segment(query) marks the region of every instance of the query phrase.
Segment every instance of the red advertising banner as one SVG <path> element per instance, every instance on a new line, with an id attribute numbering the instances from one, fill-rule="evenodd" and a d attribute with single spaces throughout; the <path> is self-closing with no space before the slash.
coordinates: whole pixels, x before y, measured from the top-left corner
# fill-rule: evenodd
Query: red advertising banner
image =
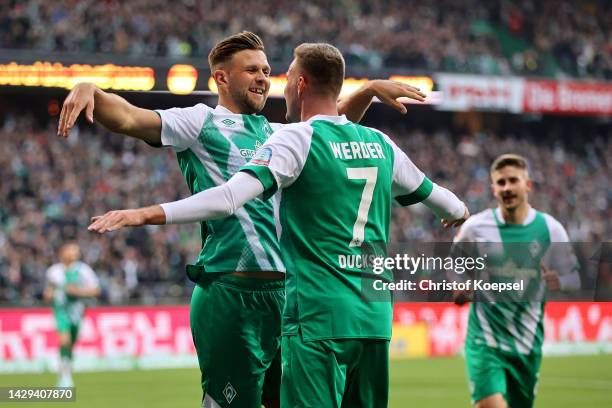
<path id="1" fill-rule="evenodd" d="M 152 306 L 150 307 L 98 307 L 88 309 L 80 328 L 79 340 L 75 348 L 75 354 L 79 356 L 98 358 L 119 357 L 125 356 L 136 357 L 151 355 L 174 355 L 195 354 L 189 323 L 189 306 Z M 0 314 L 0 361 L 45 359 L 53 357 L 57 354 L 57 336 L 55 332 L 55 321 L 50 309 L 1 309 Z"/>
<path id="2" fill-rule="evenodd" d="M 436 74 L 435 79 L 441 94 L 441 100 L 438 108 L 443 110 L 458 111 L 481 110 L 504 111 L 515 113 L 545 113 L 571 115 L 612 115 L 612 82 L 596 81 L 563 81 L 531 79 L 519 77 L 500 77 L 454 74 Z"/>
<path id="3" fill-rule="evenodd" d="M 87 370 L 182 366 L 197 366 L 189 325 L 189 306 L 175 306 L 125 307 L 97 307 L 88 309 L 81 325 L 81 330 L 75 353 L 77 360 L 77 369 Z M 418 357 L 455 355 L 462 350 L 469 308 L 446 303 L 400 303 L 395 305 L 394 320 L 394 334 L 391 346 L 391 357 Z M 0 309 L 0 372 L 33 371 L 52 370 L 57 359 L 57 337 L 55 333 L 55 322 L 50 309 Z M 545 315 L 545 352 L 563 354 L 573 353 L 612 352 L 612 303 L 551 303 L 547 304 Z"/>
<path id="4" fill-rule="evenodd" d="M 535 80 L 525 80 L 523 111 L 528 112 L 586 115 L 612 115 L 612 83 L 598 82 L 558 81 Z"/>
<path id="5" fill-rule="evenodd" d="M 544 351 L 552 353 L 583 353 L 596 350 L 612 350 L 612 303 L 591 303 L 551 302 L 546 305 L 545 312 L 545 340 Z M 427 328 L 427 348 L 432 356 L 454 355 L 460 352 L 463 346 L 466 331 L 469 306 L 459 307 L 446 303 L 400 303 L 395 305 L 394 316 L 394 323 L 398 326 L 405 326 L 425 324 Z M 594 346 L 589 348 L 588 343 Z"/>

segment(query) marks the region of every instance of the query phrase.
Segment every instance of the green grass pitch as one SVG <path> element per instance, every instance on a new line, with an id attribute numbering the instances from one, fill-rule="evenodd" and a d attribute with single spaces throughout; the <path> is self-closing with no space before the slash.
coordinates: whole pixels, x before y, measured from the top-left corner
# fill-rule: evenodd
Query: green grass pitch
<path id="1" fill-rule="evenodd" d="M 198 407 L 200 396 L 198 381 L 200 373 L 194 369 L 168 369 L 163 370 L 116 372 L 80 373 L 75 374 L 77 402 L 50 404 L 55 408 L 145 407 L 149 408 L 174 407 Z M 544 358 L 536 403 L 536 408 L 569 408 L 582 407 L 597 408 L 612 407 L 612 355 L 553 357 Z M 391 362 L 391 385 L 390 408 L 416 407 L 422 408 L 435 407 L 469 407 L 469 402 L 463 360 L 458 358 L 414 359 L 395 361 Z M 0 387 L 17 386 L 52 386 L 56 377 L 52 374 L 22 374 L 18 375 L 0 375 Z M 0 408 L 41 406 L 46 404 L 0 402 Z"/>

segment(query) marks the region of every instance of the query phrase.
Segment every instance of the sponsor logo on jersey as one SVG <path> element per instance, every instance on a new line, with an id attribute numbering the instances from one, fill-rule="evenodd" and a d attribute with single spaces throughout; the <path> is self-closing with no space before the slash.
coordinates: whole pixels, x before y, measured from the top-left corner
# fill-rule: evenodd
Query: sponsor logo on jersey
<path id="1" fill-rule="evenodd" d="M 237 395 L 237 392 L 232 385 L 228 382 L 223 391 L 223 394 L 228 403 L 230 404 Z"/>
<path id="2" fill-rule="evenodd" d="M 222 119 L 221 123 L 228 127 L 235 127 L 236 123 L 236 122 L 228 118 L 223 120 Z"/>
<path id="3" fill-rule="evenodd" d="M 253 158 L 255 156 L 256 152 L 262 145 L 262 144 L 258 139 L 255 144 L 255 149 L 240 149 L 240 153 L 244 158 L 249 159 Z"/>
<path id="4" fill-rule="evenodd" d="M 272 151 L 269 147 L 265 147 L 258 150 L 257 151 L 255 155 L 251 161 L 251 163 L 257 165 L 268 166 L 270 162 L 272 155 Z"/>

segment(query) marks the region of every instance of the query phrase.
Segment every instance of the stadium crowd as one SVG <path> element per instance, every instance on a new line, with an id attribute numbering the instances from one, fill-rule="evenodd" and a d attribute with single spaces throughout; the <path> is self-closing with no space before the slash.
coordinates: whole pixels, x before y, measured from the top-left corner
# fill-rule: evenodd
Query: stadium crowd
<path id="1" fill-rule="evenodd" d="M 68 140 L 57 138 L 55 122 L 43 127 L 29 115 L 7 114 L 0 126 L 0 139 L 3 143 L 0 155 L 0 303 L 35 304 L 43 289 L 45 269 L 57 260 L 55 250 L 67 239 L 75 239 L 82 248 L 84 261 L 90 264 L 101 278 L 105 302 L 114 303 L 137 302 L 156 303 L 165 298 L 186 298 L 191 291 L 184 274 L 184 264 L 194 260 L 200 248 L 199 232 L 196 225 L 169 226 L 128 229 L 102 236 L 88 232 L 86 228 L 91 216 L 113 209 L 134 207 L 172 200 L 189 195 L 172 151 L 155 149 L 130 139 L 110 134 L 98 126 L 75 128 Z M 393 137 L 417 165 L 433 179 L 457 193 L 468 205 L 473 213 L 493 205 L 489 187 L 488 170 L 493 157 L 510 151 L 522 154 L 533 161 L 532 175 L 536 189 L 531 199 L 536 208 L 549 212 L 564 223 L 572 241 L 601 242 L 612 237 L 612 198 L 608 179 L 612 169 L 612 135 L 582 135 L 579 146 L 558 137 L 552 128 L 549 135 L 476 133 L 471 135 L 449 130 L 426 131 L 405 127 L 402 122 L 384 130 Z M 430 213 L 419 206 L 394 212 L 391 233 L 391 242 L 421 241 L 452 241 L 452 231 L 444 231 Z"/>
<path id="2" fill-rule="evenodd" d="M 192 0 L 173 1 L 171 6 L 164 0 L 103 1 L 85 0 L 62 0 L 50 2 L 39 0 L 3 0 L 0 9 L 0 49 L 33 49 L 45 51 L 127 54 L 135 56 L 204 57 L 213 44 L 225 36 L 243 30 L 251 30 L 263 36 L 271 61 L 287 64 L 295 44 L 307 41 L 325 41 L 334 43 L 342 50 L 351 66 L 364 66 L 372 68 L 406 67 L 415 72 L 447 71 L 492 74 L 556 75 L 562 72 L 570 76 L 612 78 L 612 9 L 606 0 L 462 0 L 391 0 L 375 2 L 363 0 L 313 0 L 306 2 L 280 0 L 272 2 Z"/>

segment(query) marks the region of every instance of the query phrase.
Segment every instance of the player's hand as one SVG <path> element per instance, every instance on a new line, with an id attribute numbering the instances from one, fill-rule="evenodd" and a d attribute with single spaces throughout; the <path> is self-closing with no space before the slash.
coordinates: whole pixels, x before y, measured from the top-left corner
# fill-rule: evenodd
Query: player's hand
<path id="1" fill-rule="evenodd" d="M 469 211 L 466 206 L 465 209 L 463 217 L 459 218 L 460 219 L 450 220 L 442 219 L 441 222 L 444 228 L 453 228 L 461 226 L 469 217 L 470 215 Z"/>
<path id="2" fill-rule="evenodd" d="M 75 297 L 79 296 L 80 292 L 78 288 L 73 284 L 69 284 L 65 289 L 65 293 L 69 296 L 73 296 Z"/>
<path id="3" fill-rule="evenodd" d="M 110 211 L 103 215 L 92 217 L 90 227 L 89 225 L 88 230 L 100 233 L 110 232 L 129 226 L 140 226 L 146 224 L 146 218 L 142 210 L 143 209 L 130 209 L 126 210 L 120 210 Z"/>
<path id="4" fill-rule="evenodd" d="M 80 83 L 75 86 L 64 101 L 61 112 L 58 129 L 58 136 L 67 137 L 71 128 L 73 127 L 80 113 L 85 109 L 85 116 L 90 123 L 93 123 L 94 101 L 96 86 L 91 83 Z"/>
<path id="5" fill-rule="evenodd" d="M 561 288 L 559 276 L 558 272 L 555 271 L 548 268 L 541 262 L 542 274 L 542 278 L 546 283 L 549 290 L 554 291 L 559 291 Z"/>
<path id="6" fill-rule="evenodd" d="M 453 290 L 453 300 L 456 305 L 461 306 L 473 300 L 473 291 L 471 290 Z"/>
<path id="7" fill-rule="evenodd" d="M 389 80 L 372 80 L 369 85 L 372 95 L 377 97 L 382 102 L 392 107 L 397 110 L 402 114 L 406 114 L 407 110 L 403 103 L 401 103 L 397 98 L 408 98 L 422 102 L 425 101 L 426 95 L 417 88 L 401 82 Z"/>

